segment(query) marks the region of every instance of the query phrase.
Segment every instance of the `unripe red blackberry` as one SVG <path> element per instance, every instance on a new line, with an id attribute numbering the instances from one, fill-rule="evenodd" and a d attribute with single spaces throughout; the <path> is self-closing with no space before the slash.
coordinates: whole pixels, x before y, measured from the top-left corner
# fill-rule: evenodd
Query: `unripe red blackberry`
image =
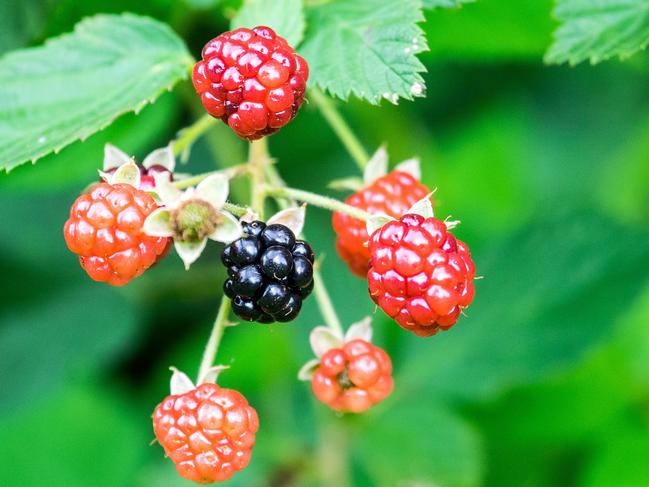
<path id="1" fill-rule="evenodd" d="M 267 225 L 259 221 L 242 224 L 244 236 L 225 247 L 221 257 L 229 276 L 224 285 L 224 293 L 232 299 L 232 311 L 243 320 L 264 323 L 293 321 L 300 312 L 302 301 L 313 291 L 313 273 L 314 253 L 306 242 L 298 240 L 289 228 L 280 224 Z"/>
<path id="2" fill-rule="evenodd" d="M 329 349 L 320 359 L 311 379 L 312 389 L 317 399 L 337 411 L 358 413 L 363 412 L 386 398 L 393 390 L 392 365 L 390 358 L 385 351 L 362 339 L 357 339 L 346 343 L 342 347 Z"/>
<path id="3" fill-rule="evenodd" d="M 184 478 L 202 484 L 227 481 L 235 472 L 242 470 L 248 465 L 259 424 L 256 411 L 238 391 L 223 388 L 211 383 L 205 383 L 186 393 L 166 397 L 156 408 L 153 415 L 153 426 L 156 438 L 164 449 L 166 454 L 174 463 L 179 474 Z"/>
<path id="4" fill-rule="evenodd" d="M 309 72 L 307 64 L 284 39 L 268 27 L 260 26 L 253 29 L 241 28 L 220 35 L 206 44 L 202 52 L 202 59 L 194 67 L 192 77 L 194 85 L 204 107 L 209 114 L 224 121 L 242 138 L 254 140 L 273 133 L 293 119 L 303 102 Z"/>
<path id="5" fill-rule="evenodd" d="M 406 214 L 398 220 L 389 222 L 372 233 L 369 241 L 370 267 L 367 277 L 370 296 L 378 306 L 404 328 L 420 336 L 431 336 L 439 331 L 448 329 L 456 323 L 462 310 L 470 305 L 474 297 L 475 266 L 465 243 L 457 239 L 449 232 L 445 223 L 433 217 L 426 218 L 418 214 Z"/>

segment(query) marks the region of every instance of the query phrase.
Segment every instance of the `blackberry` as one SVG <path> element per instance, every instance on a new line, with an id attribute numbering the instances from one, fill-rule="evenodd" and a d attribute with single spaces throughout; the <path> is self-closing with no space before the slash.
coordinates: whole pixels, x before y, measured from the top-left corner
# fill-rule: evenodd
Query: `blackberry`
<path id="1" fill-rule="evenodd" d="M 310 244 L 297 239 L 289 228 L 280 224 L 267 225 L 259 220 L 251 222 L 242 222 L 244 236 L 225 247 L 220 258 L 227 269 L 228 277 L 223 285 L 224 293 L 232 299 L 232 309 L 239 318 L 260 323 L 285 322 L 294 320 L 301 310 L 302 302 L 313 290 L 313 272 L 314 254 Z"/>

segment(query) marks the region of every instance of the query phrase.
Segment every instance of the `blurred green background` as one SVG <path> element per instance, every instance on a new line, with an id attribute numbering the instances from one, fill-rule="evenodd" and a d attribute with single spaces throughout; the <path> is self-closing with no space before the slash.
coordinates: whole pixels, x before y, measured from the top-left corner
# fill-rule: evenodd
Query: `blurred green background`
<path id="1" fill-rule="evenodd" d="M 375 316 L 376 343 L 388 350 L 395 364 L 396 390 L 390 399 L 362 417 L 338 417 L 311 398 L 308 384 L 296 382 L 297 369 L 310 357 L 308 330 L 322 322 L 313 299 L 293 325 L 242 325 L 226 332 L 218 361 L 233 366 L 219 379 L 222 385 L 240 390 L 258 410 L 262 424 L 250 466 L 227 484 L 235 486 L 340 486 L 345 476 L 351 485 L 415 487 L 528 486 L 649 486 L 649 142 L 648 63 L 646 54 L 595 66 L 547 67 L 541 61 L 554 29 L 550 1 L 482 0 L 458 10 L 428 11 L 425 27 L 431 51 L 421 56 L 427 67 L 427 99 L 374 107 L 355 101 L 337 104 L 370 151 L 387 141 L 392 162 L 420 155 L 426 184 L 436 188 L 437 214 L 463 220 L 456 233 L 471 246 L 480 275 L 474 305 L 452 331 L 424 340 L 408 334 L 378 312 Z M 0 178 L 0 484 L 8 486 L 125 486 L 148 487 L 185 485 L 153 439 L 149 414 L 167 392 L 170 364 L 194 375 L 219 302 L 223 271 L 218 262 L 219 246 L 213 243 L 188 273 L 174 255 L 127 287 L 116 289 L 91 282 L 65 247 L 61 232 L 71 201 L 96 175 L 107 140 L 139 158 L 165 143 L 201 113 L 187 81 L 135 116 L 129 114 L 93 137 Z M 134 11 L 170 23 L 197 55 L 204 42 L 227 28 L 228 3 L 214 0 L 0 1 L 0 52 L 43 42 L 45 38 L 70 30 L 82 17 L 99 12 Z M 305 105 L 297 119 L 269 141 L 280 170 L 291 186 L 327 193 L 324 181 L 356 174 L 355 166 L 313 105 Z M 335 254 L 329 213 L 310 208 L 305 229 L 318 253 L 325 256 L 323 274 L 343 321 L 348 324 L 374 311 L 362 281 L 351 276 Z M 246 147 L 221 125 L 195 146 L 189 164 L 180 171 L 196 172 L 244 161 Z"/>

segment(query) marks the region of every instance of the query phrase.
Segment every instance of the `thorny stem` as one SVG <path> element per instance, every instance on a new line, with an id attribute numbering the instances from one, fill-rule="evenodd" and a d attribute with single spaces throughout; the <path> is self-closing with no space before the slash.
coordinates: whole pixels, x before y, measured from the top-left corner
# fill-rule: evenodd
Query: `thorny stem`
<path id="1" fill-rule="evenodd" d="M 317 89 L 312 89 L 309 93 L 311 99 L 318 107 L 326 120 L 332 129 L 337 135 L 348 152 L 362 171 L 368 163 L 369 157 L 364 148 L 350 127 L 337 109 L 333 101 Z"/>
<path id="2" fill-rule="evenodd" d="M 251 142 L 250 146 L 248 163 L 250 168 L 251 180 L 251 208 L 258 214 L 260 218 L 263 218 L 265 193 L 264 188 L 264 169 L 270 161 L 270 156 L 268 150 L 267 138 L 262 138 Z"/>
<path id="3" fill-rule="evenodd" d="M 185 179 L 178 180 L 173 183 L 178 189 L 184 189 L 198 184 L 208 177 L 214 174 L 222 174 L 231 179 L 240 175 L 246 174 L 249 170 L 249 166 L 246 162 L 238 165 L 229 167 L 224 169 L 217 170 L 199 174 Z"/>
<path id="4" fill-rule="evenodd" d="M 201 360 L 197 381 L 213 366 L 220 342 L 227 324 L 229 312 L 231 307 L 231 301 L 227 296 L 223 295 L 215 321 Z"/>
<path id="5" fill-rule="evenodd" d="M 204 115 L 191 125 L 180 131 L 177 139 L 173 143 L 173 152 L 176 157 L 181 154 L 186 150 L 211 127 L 217 121 L 208 114 Z"/>
<path id="6" fill-rule="evenodd" d="M 288 198 L 298 200 L 315 206 L 333 211 L 340 212 L 361 220 L 366 221 L 372 217 L 370 213 L 332 198 L 313 193 L 306 191 L 293 188 L 277 186 L 266 186 L 265 191 L 266 194 L 277 198 Z"/>

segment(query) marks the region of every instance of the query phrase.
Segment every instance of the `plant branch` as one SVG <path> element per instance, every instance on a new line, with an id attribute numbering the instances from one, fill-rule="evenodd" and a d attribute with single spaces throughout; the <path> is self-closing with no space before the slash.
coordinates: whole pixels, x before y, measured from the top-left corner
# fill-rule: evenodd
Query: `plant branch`
<path id="1" fill-rule="evenodd" d="M 362 171 L 366 166 L 370 157 L 350 127 L 337 109 L 333 101 L 317 89 L 312 89 L 310 92 L 310 99 L 317 105 L 325 119 L 336 134 L 348 152 Z"/>
<path id="2" fill-rule="evenodd" d="M 268 150 L 267 138 L 263 138 L 250 142 L 249 156 L 248 165 L 249 163 L 251 178 L 251 207 L 263 220 L 265 192 L 265 174 L 264 170 L 270 161 L 270 156 Z"/>
<path id="3" fill-rule="evenodd" d="M 288 198 L 298 200 L 315 206 L 333 211 L 344 213 L 360 220 L 366 221 L 372 217 L 370 213 L 342 202 L 333 198 L 328 197 L 306 191 L 293 188 L 277 186 L 267 186 L 264 191 L 268 196 L 272 196 L 278 198 Z"/>
<path id="4" fill-rule="evenodd" d="M 173 183 L 178 189 L 184 189 L 196 185 L 208 177 L 214 174 L 222 174 L 231 179 L 249 172 L 249 166 L 246 162 L 238 165 L 222 169 L 199 174 L 188 178 L 178 180 Z"/>
<path id="5" fill-rule="evenodd" d="M 317 302 L 319 308 L 327 326 L 338 335 L 344 336 L 344 332 L 342 324 L 336 312 L 328 291 L 324 283 L 320 272 L 318 266 L 315 266 L 313 271 L 314 287 L 314 292 Z"/>
<path id="6" fill-rule="evenodd" d="M 199 369 L 197 381 L 213 366 L 220 342 L 224 333 L 228 318 L 231 305 L 231 300 L 223 294 L 219 308 L 212 330 L 204 351 Z"/>
<path id="7" fill-rule="evenodd" d="M 204 115 L 191 125 L 185 128 L 180 131 L 177 138 L 172 142 L 173 152 L 176 157 L 181 154 L 186 150 L 211 127 L 216 123 L 216 119 L 207 114 Z"/>

